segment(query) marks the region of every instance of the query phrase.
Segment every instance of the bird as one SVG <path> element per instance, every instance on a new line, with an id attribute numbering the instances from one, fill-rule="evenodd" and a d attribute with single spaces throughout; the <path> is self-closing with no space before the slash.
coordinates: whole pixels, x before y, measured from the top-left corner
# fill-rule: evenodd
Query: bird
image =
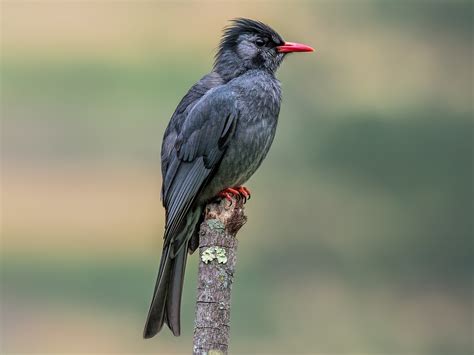
<path id="1" fill-rule="evenodd" d="M 166 323 L 175 337 L 181 333 L 180 308 L 187 256 L 195 251 L 199 245 L 199 227 L 203 219 L 203 210 L 207 203 L 214 199 L 250 198 L 250 191 L 243 185 L 254 173 L 265 158 L 274 139 L 281 104 L 281 85 L 274 75 L 287 54 L 295 52 L 313 52 L 313 48 L 303 44 L 285 41 L 275 30 L 260 21 L 244 18 L 235 18 L 225 28 L 216 54 L 212 71 L 193 85 L 179 103 L 165 131 L 161 149 L 162 190 L 161 196 L 166 216 L 163 248 L 156 282 L 143 334 L 143 338 L 150 338 L 156 335 Z"/>

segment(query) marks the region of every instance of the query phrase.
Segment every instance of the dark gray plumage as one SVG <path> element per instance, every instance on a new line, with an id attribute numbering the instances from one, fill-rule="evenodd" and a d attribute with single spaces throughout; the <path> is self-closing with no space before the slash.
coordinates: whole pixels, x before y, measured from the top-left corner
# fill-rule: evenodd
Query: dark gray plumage
<path id="1" fill-rule="evenodd" d="M 213 71 L 193 86 L 180 102 L 165 132 L 162 147 L 162 198 L 166 213 L 166 221 L 163 250 L 156 284 L 144 332 L 145 339 L 154 336 L 166 321 L 175 336 L 180 334 L 180 306 L 187 251 L 193 252 L 198 246 L 198 230 L 205 204 L 226 188 L 240 186 L 245 183 L 261 164 L 269 149 L 274 137 L 280 108 L 281 92 L 279 81 L 275 77 L 275 72 L 288 51 L 310 51 L 309 47 L 285 42 L 274 30 L 260 22 L 247 19 L 237 19 L 225 30 L 216 58 Z"/>

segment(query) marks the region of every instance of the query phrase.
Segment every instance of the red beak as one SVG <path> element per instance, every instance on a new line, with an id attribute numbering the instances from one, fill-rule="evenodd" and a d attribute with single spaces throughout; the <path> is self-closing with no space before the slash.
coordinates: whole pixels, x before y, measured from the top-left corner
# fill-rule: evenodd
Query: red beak
<path id="1" fill-rule="evenodd" d="M 313 52 L 314 50 L 313 48 L 304 44 L 297 43 L 291 42 L 286 42 L 282 45 L 276 47 L 278 51 L 278 52 L 282 53 L 299 52 Z"/>

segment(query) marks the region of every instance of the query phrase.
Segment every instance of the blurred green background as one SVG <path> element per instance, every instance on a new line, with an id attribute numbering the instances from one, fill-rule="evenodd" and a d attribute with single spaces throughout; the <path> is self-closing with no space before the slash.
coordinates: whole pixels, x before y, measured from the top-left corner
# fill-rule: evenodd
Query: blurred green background
<path id="1" fill-rule="evenodd" d="M 174 339 L 167 330 L 152 340 L 140 339 L 161 253 L 164 212 L 159 199 L 160 181 L 159 153 L 162 135 L 175 107 L 191 85 L 210 70 L 220 33 L 229 19 L 242 16 L 258 19 L 273 26 L 285 39 L 309 44 L 317 49 L 314 54 L 288 56 L 279 72 L 284 97 L 277 136 L 267 160 L 248 184 L 254 196 L 247 206 L 249 221 L 240 233 L 238 272 L 234 283 L 231 353 L 394 354 L 472 354 L 472 130 L 472 2 L 444 1 L 225 2 L 65 1 L 3 1 L 1 30 L 2 146 L 1 353 L 187 353 L 191 352 L 197 257 L 189 258 L 183 301 L 183 336 Z"/>

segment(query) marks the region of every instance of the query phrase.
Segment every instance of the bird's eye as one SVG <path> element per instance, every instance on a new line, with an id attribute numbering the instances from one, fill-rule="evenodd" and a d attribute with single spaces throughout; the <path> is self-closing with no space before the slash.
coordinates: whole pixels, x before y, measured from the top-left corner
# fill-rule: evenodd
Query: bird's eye
<path id="1" fill-rule="evenodd" d="M 264 40 L 259 38 L 260 39 L 256 39 L 255 43 L 258 47 L 262 47 L 265 43 L 265 41 Z"/>

